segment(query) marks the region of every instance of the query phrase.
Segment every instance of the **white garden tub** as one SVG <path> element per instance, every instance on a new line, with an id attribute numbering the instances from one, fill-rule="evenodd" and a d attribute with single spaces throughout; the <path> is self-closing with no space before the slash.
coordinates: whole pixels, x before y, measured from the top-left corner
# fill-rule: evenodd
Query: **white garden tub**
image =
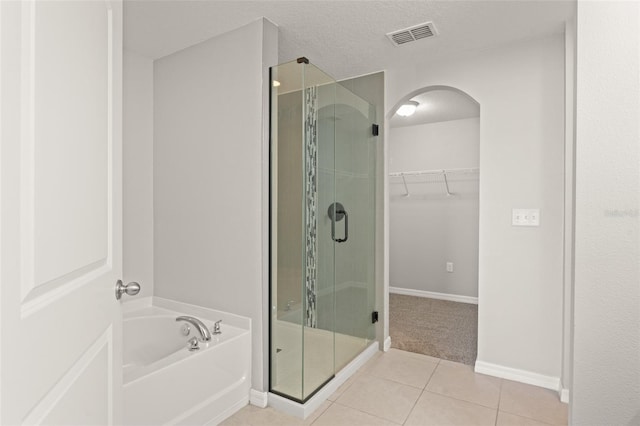
<path id="1" fill-rule="evenodd" d="M 149 298 L 126 307 L 123 322 L 123 372 L 124 394 L 124 423 L 130 425 L 203 424 L 217 424 L 248 403 L 251 379 L 250 374 L 251 348 L 249 319 L 226 313 L 157 298 Z M 201 342 L 197 351 L 188 351 L 187 340 L 199 334 L 193 325 L 189 336 L 182 335 L 180 329 L 184 322 L 176 322 L 175 318 L 182 315 L 193 316 L 201 320 L 211 329 L 215 321 L 222 319 L 222 334 L 213 336 L 210 343 Z"/>

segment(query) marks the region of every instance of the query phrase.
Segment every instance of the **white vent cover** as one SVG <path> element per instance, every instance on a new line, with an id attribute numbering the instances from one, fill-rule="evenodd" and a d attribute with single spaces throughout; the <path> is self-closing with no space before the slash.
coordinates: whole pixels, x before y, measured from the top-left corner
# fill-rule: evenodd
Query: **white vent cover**
<path id="1" fill-rule="evenodd" d="M 431 22 L 424 23 L 404 29 L 392 32 L 386 34 L 393 44 L 397 46 L 418 40 L 430 37 L 437 35 L 437 32 L 433 23 Z"/>

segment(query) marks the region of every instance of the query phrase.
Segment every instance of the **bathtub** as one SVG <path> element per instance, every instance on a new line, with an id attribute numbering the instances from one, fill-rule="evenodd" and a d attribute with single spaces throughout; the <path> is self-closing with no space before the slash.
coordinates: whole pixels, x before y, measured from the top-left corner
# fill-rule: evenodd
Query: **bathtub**
<path id="1" fill-rule="evenodd" d="M 203 424 L 217 424 L 247 404 L 249 399 L 251 360 L 250 319 L 226 313 L 157 298 L 150 298 L 125 309 L 123 317 L 123 349 L 124 423 L 128 425 Z M 199 334 L 192 325 L 190 335 L 184 336 L 180 331 L 185 322 L 175 322 L 176 316 L 188 315 L 200 318 L 211 330 L 215 321 L 222 319 L 222 334 L 213 336 L 210 342 L 199 342 L 200 350 L 192 351 L 187 350 L 187 340 Z"/>

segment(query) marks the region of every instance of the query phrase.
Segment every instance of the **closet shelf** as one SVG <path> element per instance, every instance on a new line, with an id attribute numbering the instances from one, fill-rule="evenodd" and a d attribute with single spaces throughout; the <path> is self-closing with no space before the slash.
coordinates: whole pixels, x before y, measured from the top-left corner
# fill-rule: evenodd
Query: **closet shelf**
<path id="1" fill-rule="evenodd" d="M 441 175 L 444 181 L 446 196 L 453 196 L 454 194 L 450 192 L 447 175 L 460 174 L 474 174 L 479 172 L 479 168 L 458 168 L 456 169 L 445 169 L 427 170 L 415 171 L 397 172 L 389 173 L 389 177 L 401 177 L 405 190 L 405 197 L 409 197 L 410 194 L 407 183 L 405 178 L 409 176 L 437 175 Z"/>
<path id="2" fill-rule="evenodd" d="M 411 171 L 395 172 L 389 173 L 389 177 L 415 176 L 426 175 L 451 174 L 472 174 L 480 172 L 478 168 L 455 168 L 453 169 L 439 169 L 429 170 Z"/>

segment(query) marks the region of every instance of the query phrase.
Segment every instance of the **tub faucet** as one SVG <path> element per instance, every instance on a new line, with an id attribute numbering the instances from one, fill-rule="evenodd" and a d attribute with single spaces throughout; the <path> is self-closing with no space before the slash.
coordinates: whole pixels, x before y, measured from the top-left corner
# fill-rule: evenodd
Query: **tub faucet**
<path id="1" fill-rule="evenodd" d="M 211 340 L 211 335 L 205 324 L 200 320 L 194 317 L 188 316 L 180 316 L 176 318 L 176 321 L 184 321 L 193 325 L 197 329 L 200 334 L 201 338 L 200 340 L 206 342 Z"/>

